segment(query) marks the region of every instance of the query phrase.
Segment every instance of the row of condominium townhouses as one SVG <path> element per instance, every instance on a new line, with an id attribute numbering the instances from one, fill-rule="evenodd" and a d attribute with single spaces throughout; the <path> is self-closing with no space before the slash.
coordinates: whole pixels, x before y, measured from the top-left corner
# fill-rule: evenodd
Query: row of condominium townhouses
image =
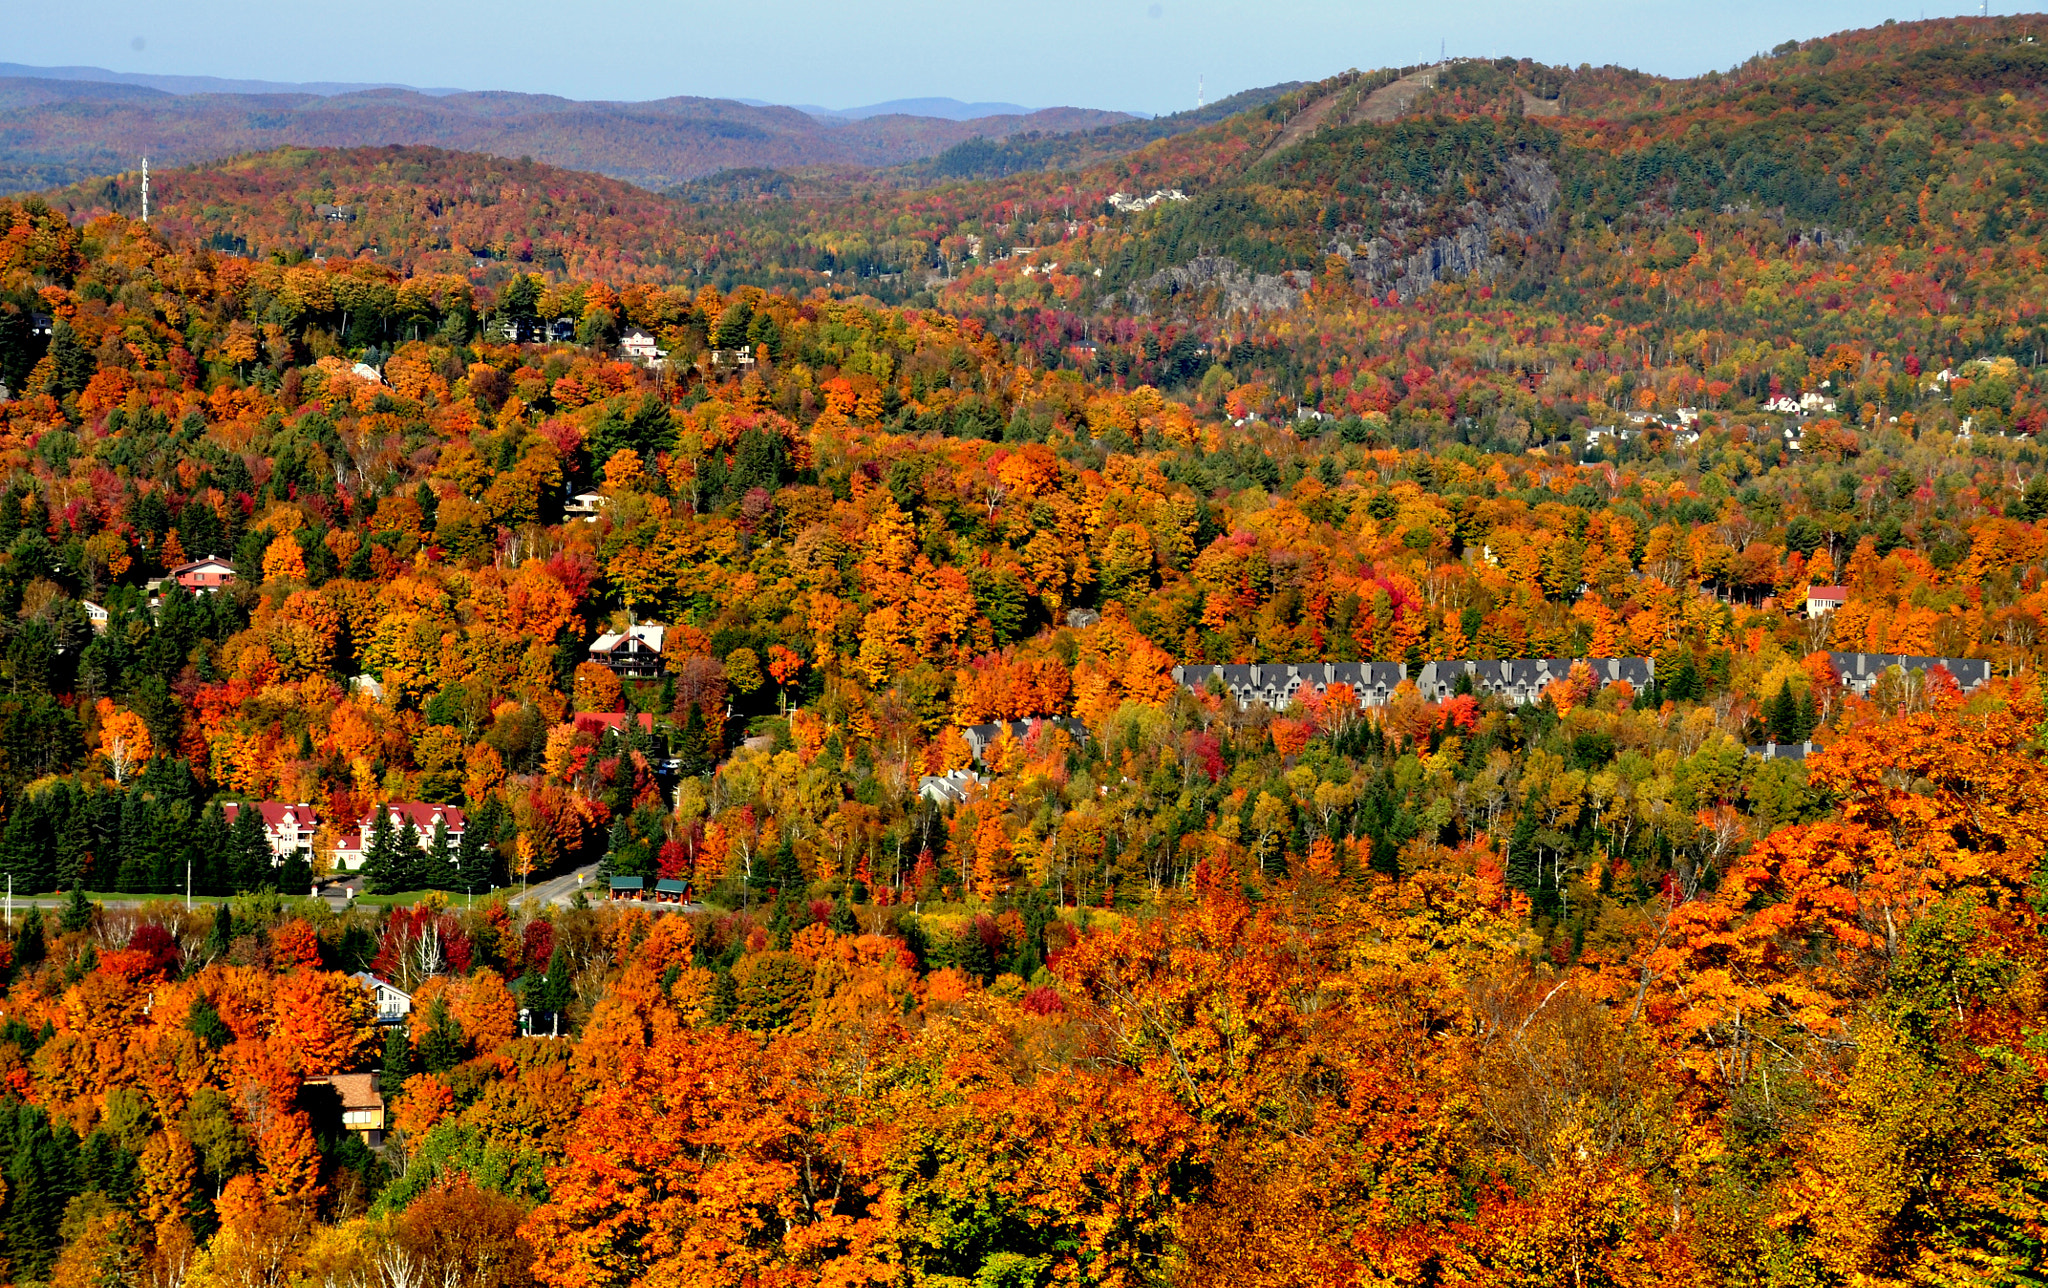
<path id="1" fill-rule="evenodd" d="M 281 860 L 295 852 L 312 852 L 317 835 L 328 822 L 312 804 L 273 801 L 254 802 L 262 820 L 264 835 L 274 855 Z M 395 800 L 381 807 L 394 833 L 402 836 L 408 823 L 412 826 L 419 849 L 431 848 L 436 827 L 444 828 L 449 845 L 459 844 L 466 830 L 466 815 L 460 807 L 450 804 Z M 360 870 L 377 819 L 374 811 L 346 828 L 331 832 L 331 859 L 336 871 Z M 232 827 L 243 805 L 232 802 L 223 805 L 223 816 Z"/>
<path id="2" fill-rule="evenodd" d="M 1387 662 L 1332 662 L 1269 664 L 1187 664 L 1173 668 L 1174 680 L 1194 692 L 1207 692 L 1215 682 L 1245 710 L 1260 704 L 1277 711 L 1299 697 L 1321 693 L 1335 685 L 1349 685 L 1362 709 L 1385 705 L 1402 682 L 1411 682 L 1420 696 L 1430 701 L 1450 697 L 1468 676 L 1473 692 L 1502 696 L 1518 704 L 1538 702 L 1548 685 L 1568 678 L 1575 664 L 1584 662 L 1601 688 L 1624 680 L 1640 692 L 1655 681 L 1654 658 L 1614 658 L 1463 659 L 1427 662 L 1415 665 Z M 1964 692 L 1989 680 L 1991 663 L 1985 660 L 1868 653 L 1829 653 L 1830 663 L 1846 690 L 1867 697 L 1885 673 L 1895 667 L 1906 673 L 1945 669 Z"/>

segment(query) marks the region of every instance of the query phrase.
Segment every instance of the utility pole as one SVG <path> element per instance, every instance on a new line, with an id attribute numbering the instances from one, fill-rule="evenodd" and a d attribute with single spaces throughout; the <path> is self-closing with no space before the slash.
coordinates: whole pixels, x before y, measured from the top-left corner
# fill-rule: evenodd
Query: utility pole
<path id="1" fill-rule="evenodd" d="M 142 158 L 142 184 L 141 188 L 142 210 L 142 221 L 148 223 L 150 218 L 149 205 L 149 179 L 148 160 L 146 156 Z"/>
<path id="2" fill-rule="evenodd" d="M 192 861 L 188 852 L 185 888 L 185 909 L 190 913 L 192 906 Z"/>
<path id="3" fill-rule="evenodd" d="M 10 873 L 8 877 L 6 900 L 6 926 L 11 930 L 12 926 L 12 897 L 13 877 Z"/>

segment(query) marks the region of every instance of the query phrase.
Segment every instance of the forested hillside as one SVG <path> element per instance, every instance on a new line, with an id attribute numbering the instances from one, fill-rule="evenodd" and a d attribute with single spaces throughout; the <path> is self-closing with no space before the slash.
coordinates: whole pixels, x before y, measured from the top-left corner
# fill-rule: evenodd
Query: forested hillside
<path id="1" fill-rule="evenodd" d="M 2025 21 L 1904 25 L 1783 52 L 1654 107 L 1622 72 L 1460 63 L 1394 121 L 1364 111 L 1393 73 L 1339 78 L 1085 170 L 946 183 L 747 172 L 674 200 L 542 166 L 425 149 L 285 152 L 169 174 L 146 226 L 121 186 L 0 202 L 0 865 L 16 900 L 0 952 L 0 1250 L 10 1283 L 211 1288 L 815 1284 L 998 1288 L 1341 1284 L 2029 1285 L 2048 1210 L 2044 750 L 2048 515 L 2033 154 L 2043 96 Z M 1377 664 L 1351 681 L 1281 691 L 1288 664 Z M 1536 660 L 1542 680 L 1510 692 L 1487 662 Z"/>

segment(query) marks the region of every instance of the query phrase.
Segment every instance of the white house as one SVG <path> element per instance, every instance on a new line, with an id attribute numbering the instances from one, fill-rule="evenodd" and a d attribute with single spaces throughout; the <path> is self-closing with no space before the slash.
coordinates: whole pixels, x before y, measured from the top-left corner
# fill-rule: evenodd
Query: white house
<path id="1" fill-rule="evenodd" d="M 389 982 L 366 971 L 356 973 L 353 978 L 372 995 L 376 1006 L 377 1022 L 381 1024 L 395 1024 L 401 1022 L 409 1015 L 412 1008 L 412 995 Z"/>
<path id="2" fill-rule="evenodd" d="M 622 337 L 620 344 L 621 355 L 629 360 L 655 365 L 665 360 L 666 355 L 659 347 L 654 337 L 636 328 Z"/>
<path id="3" fill-rule="evenodd" d="M 564 508 L 565 517 L 577 517 L 586 522 L 595 522 L 607 501 L 601 493 L 593 492 L 582 492 L 570 497 Z"/>
<path id="4" fill-rule="evenodd" d="M 1810 619 L 1819 618 L 1841 607 L 1848 597 L 1847 588 L 1837 585 L 1809 587 L 1806 603 L 1806 611 Z"/>

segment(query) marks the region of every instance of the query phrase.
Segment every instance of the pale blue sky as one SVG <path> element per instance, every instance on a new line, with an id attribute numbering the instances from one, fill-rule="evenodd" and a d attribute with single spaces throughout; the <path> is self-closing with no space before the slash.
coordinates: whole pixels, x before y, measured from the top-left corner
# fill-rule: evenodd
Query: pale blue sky
<path id="1" fill-rule="evenodd" d="M 845 107 L 915 95 L 1165 112 L 1193 106 L 1200 75 L 1211 97 L 1276 82 L 1422 60 L 1438 53 L 1531 56 L 1550 62 L 1617 63 L 1673 76 L 1724 68 L 1776 43 L 1899 19 L 1977 11 L 1975 5 L 1884 3 L 1878 0 L 1672 2 L 1668 0 L 1436 0 L 1432 3 L 1328 0 L 1035 0 L 1025 3 L 978 0 L 727 0 L 371 0 L 313 5 L 293 0 L 96 0 L 84 7 L 23 1 L 4 25 L 0 61 L 292 81 L 371 81 L 554 93 L 575 98 L 642 99 L 687 94 Z"/>

